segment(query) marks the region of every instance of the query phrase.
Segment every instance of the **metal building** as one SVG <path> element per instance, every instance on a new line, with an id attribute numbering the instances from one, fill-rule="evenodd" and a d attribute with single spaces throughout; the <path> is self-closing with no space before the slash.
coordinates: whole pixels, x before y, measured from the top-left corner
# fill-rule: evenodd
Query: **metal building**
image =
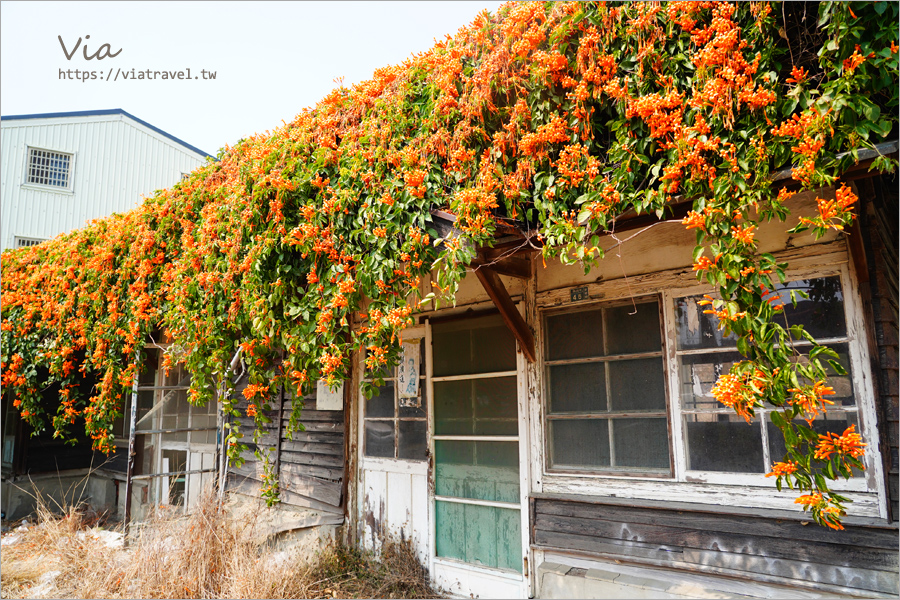
<path id="1" fill-rule="evenodd" d="M 205 162 L 207 153 L 144 121 L 121 109 L 3 116 L 0 120 L 2 147 L 2 166 L 0 172 L 0 243 L 3 249 L 29 246 L 84 225 L 91 220 L 130 209 L 138 205 L 142 197 L 175 184 L 180 178 Z"/>

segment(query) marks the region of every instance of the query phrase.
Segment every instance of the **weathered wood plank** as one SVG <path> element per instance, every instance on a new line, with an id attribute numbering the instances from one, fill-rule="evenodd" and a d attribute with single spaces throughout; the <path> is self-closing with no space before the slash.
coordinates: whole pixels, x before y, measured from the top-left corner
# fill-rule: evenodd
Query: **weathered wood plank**
<path id="1" fill-rule="evenodd" d="M 301 493 L 303 488 L 283 489 L 280 493 L 281 500 L 286 504 L 310 508 L 335 514 L 343 514 L 338 498 L 338 504 L 332 504 L 321 501 Z M 254 478 L 230 473 L 225 486 L 228 491 L 242 494 L 258 498 L 261 482 Z"/>
<path id="2" fill-rule="evenodd" d="M 897 572 L 900 564 L 896 550 L 878 549 L 812 542 L 797 543 L 794 539 L 765 537 L 749 534 L 730 534 L 710 530 L 636 523 L 632 521 L 611 521 L 595 518 L 569 517 L 536 512 L 534 529 L 574 533 L 598 537 L 615 544 L 617 540 L 633 541 L 670 548 L 674 547 L 713 551 L 720 551 L 764 557 L 806 561 L 811 564 L 816 564 Z M 689 525 L 688 518 L 681 525 Z"/>
<path id="3" fill-rule="evenodd" d="M 283 462 L 281 470 L 281 477 L 291 476 L 296 473 L 300 476 L 322 479 L 334 482 L 340 482 L 343 475 L 343 468 L 309 465 L 304 465 L 288 463 Z M 247 460 L 242 467 L 230 467 L 229 471 L 249 476 L 253 476 L 261 479 L 263 471 L 261 462 Z"/>
<path id="4" fill-rule="evenodd" d="M 722 561 L 716 559 L 723 553 L 707 552 L 701 557 L 701 551 L 689 549 L 683 552 L 667 552 L 632 546 L 626 547 L 620 544 L 609 544 L 595 538 L 571 534 L 549 532 L 537 530 L 534 542 L 539 549 L 561 552 L 576 552 L 618 562 L 646 565 L 684 570 L 688 572 L 703 573 L 750 579 L 760 582 L 842 594 L 860 595 L 861 590 L 879 591 L 868 587 L 852 587 L 857 582 L 851 579 L 854 570 L 845 569 L 843 575 L 831 578 L 834 583 L 821 579 L 815 580 L 808 577 L 789 577 L 767 573 L 763 570 L 747 571 L 721 566 Z M 896 574 L 878 571 L 865 574 L 872 577 L 878 586 L 890 587 L 892 577 L 896 580 Z M 772 559 L 759 559 L 761 563 L 753 566 L 759 570 L 760 565 Z M 873 584 L 864 582 L 864 586 Z"/>
<path id="5" fill-rule="evenodd" d="M 816 526 L 805 526 L 795 521 L 778 521 L 770 518 L 735 515 L 722 515 L 699 512 L 678 511 L 644 508 L 637 506 L 625 507 L 583 502 L 536 499 L 536 512 L 591 519 L 617 520 L 624 523 L 637 523 L 683 527 L 687 524 L 692 529 L 778 538 L 788 537 L 796 540 L 821 542 L 849 546 L 871 547 L 897 550 L 898 534 L 896 529 L 879 529 L 848 526 L 844 531 L 838 532 Z"/>

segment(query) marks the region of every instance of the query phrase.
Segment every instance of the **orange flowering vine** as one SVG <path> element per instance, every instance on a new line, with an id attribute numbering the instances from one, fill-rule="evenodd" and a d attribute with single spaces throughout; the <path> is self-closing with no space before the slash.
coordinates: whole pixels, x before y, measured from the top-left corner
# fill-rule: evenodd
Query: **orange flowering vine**
<path id="1" fill-rule="evenodd" d="M 309 393 L 321 378 L 333 383 L 346 378 L 355 353 L 363 354 L 369 374 L 397 363 L 400 331 L 414 321 L 415 309 L 452 297 L 476 251 L 512 227 L 531 232 L 545 262 L 555 257 L 589 267 L 602 256 L 599 240 L 626 213 L 664 217 L 680 202 L 693 202 L 682 224 L 698 234 L 693 269 L 721 298 L 709 314 L 735 335 L 746 360 L 715 387 L 719 398 L 746 418 L 766 402 L 779 408 L 788 441 L 794 417 L 824 403 L 795 399 L 787 389 L 812 390 L 827 377 L 819 357 L 802 362 L 789 343 L 805 335 L 789 326 L 771 297 L 787 267 L 756 249 L 761 223 L 785 220 L 793 190 L 832 186 L 848 161 L 835 156 L 882 141 L 897 124 L 897 91 L 873 82 L 898 80 L 895 44 L 898 7 L 859 5 L 854 19 L 847 3 L 821 3 L 819 18 L 794 22 L 766 2 L 568 3 L 519 2 L 477 15 L 472 24 L 398 65 L 378 69 L 367 82 L 338 87 L 282 127 L 244 138 L 170 189 L 160 191 L 132 211 L 109 217 L 40 245 L 2 255 L 1 381 L 22 416 L 38 430 L 50 421 L 62 437 L 81 425 L 99 448 L 112 450 L 112 427 L 122 410 L 147 340 L 167 337 L 166 368 L 181 364 L 191 376 L 191 402 L 222 401 L 228 424 L 226 444 L 233 459 L 241 460 L 240 419 L 249 414 L 260 436 L 269 391 L 286 385 L 294 395 Z M 822 494 L 823 504 L 811 503 L 814 517 L 827 524 L 840 521 L 833 494 L 819 482 L 825 465 L 806 444 L 786 442 L 798 471 L 788 474 L 802 491 Z M 839 185 L 833 200 L 827 194 L 797 227 L 819 235 L 850 226 L 857 201 L 851 186 Z M 779 30 L 824 42 L 795 65 Z M 230 367 L 238 352 L 250 382 L 242 412 L 232 389 Z M 68 391 L 48 413 L 41 392 L 51 382 Z M 454 217 L 454 232 L 441 238 L 432 210 Z M 770 175 L 790 168 L 792 180 L 775 190 Z M 300 427 L 302 403 L 292 403 L 291 425 Z M 418 297 L 425 277 L 440 294 Z M 266 480 L 270 501 L 278 495 L 277 482 Z M 874 168 L 891 169 L 893 162 L 880 156 Z M 375 385 L 364 383 L 363 394 L 375 394 Z M 277 80 L 260 89 L 277 93 Z M 809 356 L 825 350 L 811 342 Z M 84 379 L 95 391 L 81 392 Z"/>

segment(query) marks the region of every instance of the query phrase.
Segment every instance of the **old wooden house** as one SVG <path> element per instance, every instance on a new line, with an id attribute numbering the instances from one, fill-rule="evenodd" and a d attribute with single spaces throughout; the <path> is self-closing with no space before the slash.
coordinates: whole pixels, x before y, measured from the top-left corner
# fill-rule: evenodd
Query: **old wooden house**
<path id="1" fill-rule="evenodd" d="M 368 400 L 360 391 L 363 355 L 337 399 L 334 391 L 305 399 L 305 431 L 287 440 L 282 433 L 291 398 L 282 398 L 264 445 L 275 453 L 284 484 L 283 501 L 305 511 L 307 524 L 345 525 L 346 537 L 367 548 L 377 548 L 388 535 L 410 540 L 435 581 L 455 595 L 482 597 L 818 597 L 825 595 L 895 598 L 898 592 L 897 177 L 869 174 L 861 167 L 847 174 L 860 198 L 859 216 L 853 230 L 816 240 L 811 233 L 787 235 L 794 223 L 768 223 L 758 231 L 759 249 L 790 263 L 788 279 L 779 294 L 803 289 L 809 298 L 786 308 L 786 319 L 801 324 L 839 353 L 850 374 L 832 379 L 836 403 L 813 424 L 818 432 L 841 432 L 854 423 L 867 441 L 866 470 L 834 486 L 853 500 L 842 532 L 817 526 L 793 503 L 797 493 L 777 491 L 765 472 L 784 455 L 783 441 L 764 411 L 750 424 L 716 401 L 709 392 L 718 375 L 740 358 L 734 343 L 695 302 L 709 287 L 698 283 L 690 262 L 695 237 L 679 223 L 688 206 L 674 206 L 674 218 L 623 217 L 602 243 L 607 255 L 591 272 L 542 259 L 533 238 L 509 226 L 490 248 L 481 248 L 452 305 L 417 314 L 417 324 L 404 332 L 402 363 L 386 374 L 380 392 Z M 259 490 L 261 466 L 251 461 L 229 475 L 230 489 L 243 493 Z M 791 199 L 792 219 L 815 210 L 815 198 L 834 189 L 798 194 Z M 453 216 L 435 212 L 435 225 L 451 230 Z"/>

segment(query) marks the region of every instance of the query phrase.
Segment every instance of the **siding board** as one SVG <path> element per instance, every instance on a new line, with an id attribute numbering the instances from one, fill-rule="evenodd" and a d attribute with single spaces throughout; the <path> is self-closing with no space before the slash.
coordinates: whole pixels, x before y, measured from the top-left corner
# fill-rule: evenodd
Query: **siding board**
<path id="1" fill-rule="evenodd" d="M 894 526 L 870 527 L 847 525 L 845 530 L 837 532 L 795 521 L 781 521 L 765 516 L 744 516 L 704 512 L 701 506 L 696 512 L 618 503 L 609 504 L 542 497 L 533 499 L 532 543 L 539 547 L 590 554 L 606 560 L 612 559 L 739 576 L 767 582 L 792 581 L 792 585 L 846 588 L 892 594 L 898 593 L 898 532 Z"/>

